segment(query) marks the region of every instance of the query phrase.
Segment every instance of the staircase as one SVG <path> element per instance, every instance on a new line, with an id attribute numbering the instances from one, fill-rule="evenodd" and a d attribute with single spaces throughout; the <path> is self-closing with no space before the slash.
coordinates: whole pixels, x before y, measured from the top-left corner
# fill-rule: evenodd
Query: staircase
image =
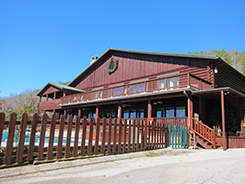
<path id="1" fill-rule="evenodd" d="M 202 121 L 199 121 L 193 118 L 192 117 L 192 121 L 191 130 L 193 134 L 194 132 L 196 142 L 200 144 L 200 145 L 206 149 L 216 149 L 217 145 L 215 137 L 215 127 L 214 125 L 213 129 L 202 123 Z"/>

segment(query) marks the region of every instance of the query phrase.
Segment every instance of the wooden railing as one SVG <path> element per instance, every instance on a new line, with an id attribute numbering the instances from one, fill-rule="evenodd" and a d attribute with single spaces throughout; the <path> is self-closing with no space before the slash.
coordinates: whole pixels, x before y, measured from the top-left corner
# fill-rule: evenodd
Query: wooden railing
<path id="1" fill-rule="evenodd" d="M 156 122 L 161 123 L 162 123 L 167 126 L 172 125 L 176 125 L 187 126 L 187 117 L 173 117 L 169 118 L 156 118 Z"/>
<path id="2" fill-rule="evenodd" d="M 127 84 L 121 85 L 117 85 L 113 87 L 96 90 L 84 93 L 82 93 L 71 95 L 66 96 L 61 98 L 61 104 L 65 104 L 70 103 L 85 101 L 97 99 L 109 98 L 114 97 L 124 96 L 143 93 L 163 91 L 164 90 L 176 89 L 186 87 L 190 87 L 195 88 L 199 90 L 206 89 L 210 89 L 211 87 L 211 83 L 207 81 L 188 73 L 184 73 L 186 74 L 181 74 L 173 76 L 166 77 L 154 79 L 150 79 L 146 81 L 132 82 Z"/>
<path id="3" fill-rule="evenodd" d="M 39 101 L 38 108 L 40 111 L 43 110 L 49 110 L 58 109 L 62 108 L 60 107 L 59 106 L 61 102 L 61 99 L 56 99 L 54 100 L 47 101 L 41 102 L 40 103 Z"/>
<path id="4" fill-rule="evenodd" d="M 215 127 L 214 125 L 213 129 L 202 123 L 202 121 L 199 121 L 193 118 L 192 117 L 192 121 L 191 130 L 193 131 L 198 135 L 207 141 L 212 144 L 214 149 L 216 148 L 216 142 L 215 131 Z"/>
<path id="5" fill-rule="evenodd" d="M 0 168 L 31 163 L 50 162 L 60 160 L 70 159 L 71 157 L 80 158 L 96 155 L 114 154 L 167 147 L 168 134 L 164 124 L 157 123 L 156 121 L 150 122 L 144 119 L 126 119 L 98 118 L 96 122 L 93 118 L 89 119 L 85 117 L 81 119 L 78 117 L 74 120 L 72 115 L 67 120 L 63 114 L 58 121 L 55 114 L 49 120 L 47 114 L 42 115 L 42 120 L 38 120 L 38 114 L 34 114 L 30 121 L 28 118 L 26 113 L 23 114 L 21 121 L 16 121 L 17 116 L 16 113 L 12 113 L 10 117 L 10 121 L 5 121 L 5 114 L 0 112 L 0 140 L 7 139 L 3 142 L 0 142 Z"/>

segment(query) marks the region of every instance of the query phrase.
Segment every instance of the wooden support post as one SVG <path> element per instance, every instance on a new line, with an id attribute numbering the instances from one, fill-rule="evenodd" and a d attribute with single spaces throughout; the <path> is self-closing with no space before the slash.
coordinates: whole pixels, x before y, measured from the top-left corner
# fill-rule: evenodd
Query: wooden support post
<path id="1" fill-rule="evenodd" d="M 97 103 L 96 108 L 96 119 L 95 117 L 96 121 L 99 117 L 99 107 Z"/>
<path id="2" fill-rule="evenodd" d="M 65 108 L 64 112 L 65 120 L 67 117 L 67 110 Z"/>
<path id="3" fill-rule="evenodd" d="M 193 129 L 193 125 L 192 121 L 193 115 L 193 100 L 191 94 L 189 94 L 188 97 L 188 122 L 187 126 L 188 130 Z"/>
<path id="4" fill-rule="evenodd" d="M 122 107 L 121 102 L 119 102 L 118 107 L 118 118 L 121 119 L 122 117 Z"/>
<path id="5" fill-rule="evenodd" d="M 152 108 L 151 99 L 148 99 L 148 119 L 152 117 Z"/>
<path id="6" fill-rule="evenodd" d="M 221 105 L 222 119 L 222 130 L 223 144 L 223 150 L 226 150 L 227 149 L 227 145 L 225 131 L 225 108 L 224 95 L 224 91 L 221 91 Z"/>
<path id="7" fill-rule="evenodd" d="M 56 98 L 56 92 L 54 92 L 54 101 Z"/>
<path id="8" fill-rule="evenodd" d="M 193 115 L 193 99 L 191 94 L 189 93 L 187 93 L 188 102 L 187 100 L 188 108 L 188 115 L 187 130 L 187 145 L 189 148 L 190 144 L 190 130 L 194 129 L 193 128 L 193 119 L 192 121 Z"/>
<path id="9" fill-rule="evenodd" d="M 48 94 L 46 94 L 46 101 L 48 101 Z"/>
<path id="10" fill-rule="evenodd" d="M 79 106 L 78 113 L 78 117 L 81 118 L 81 108 Z"/>

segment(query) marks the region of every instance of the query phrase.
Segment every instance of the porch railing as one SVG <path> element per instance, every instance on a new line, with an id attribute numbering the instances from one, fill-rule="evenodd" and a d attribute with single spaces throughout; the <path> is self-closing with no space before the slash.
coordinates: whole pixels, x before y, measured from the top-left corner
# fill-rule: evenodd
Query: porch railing
<path id="1" fill-rule="evenodd" d="M 186 87 L 190 87 L 195 88 L 199 90 L 206 89 L 210 89 L 211 87 L 211 83 L 205 80 L 193 75 L 189 73 L 184 73 L 186 74 L 181 74 L 177 75 L 154 79 L 150 79 L 146 81 L 140 81 L 136 82 L 132 81 L 131 83 L 121 85 L 117 85 L 113 87 L 105 88 L 97 90 L 93 90 L 89 92 L 70 95 L 61 98 L 61 104 L 65 104 L 70 103 L 85 101 L 97 99 L 109 98 L 137 94 L 144 93 L 161 91 L 181 88 Z"/>
<path id="2" fill-rule="evenodd" d="M 72 115 L 67 120 L 63 114 L 58 121 L 55 114 L 49 120 L 47 114 L 42 115 L 42 121 L 38 120 L 38 114 L 34 114 L 29 121 L 26 113 L 23 114 L 21 121 L 16 121 L 17 116 L 16 113 L 12 113 L 10 117 L 10 121 L 5 121 L 5 114 L 0 112 L 0 140 L 5 140 L 0 143 L 0 168 L 32 163 L 49 162 L 73 158 L 97 155 L 114 154 L 167 147 L 168 145 L 168 135 L 166 127 L 162 124 L 155 121 L 151 122 L 144 119 L 126 119 L 98 118 L 96 122 L 93 118 L 89 119 L 85 117 L 81 119 L 77 116 L 74 122 Z"/>
<path id="3" fill-rule="evenodd" d="M 197 135 L 201 137 L 205 140 L 209 142 L 211 145 L 212 143 L 212 145 L 215 150 L 216 146 L 216 142 L 215 131 L 215 127 L 214 125 L 213 129 L 202 123 L 202 121 L 199 121 L 193 118 L 192 117 L 192 121 L 191 130 L 197 134 Z"/>

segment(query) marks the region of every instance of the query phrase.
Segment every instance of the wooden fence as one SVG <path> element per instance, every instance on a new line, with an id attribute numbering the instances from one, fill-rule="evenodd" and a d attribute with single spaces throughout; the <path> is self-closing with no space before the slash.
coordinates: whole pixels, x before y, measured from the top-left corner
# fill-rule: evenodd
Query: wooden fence
<path id="1" fill-rule="evenodd" d="M 153 122 L 142 119 L 118 119 L 106 118 L 94 120 L 93 118 L 89 119 L 85 117 L 81 119 L 77 116 L 75 120 L 71 115 L 67 120 L 63 114 L 60 119 L 56 119 L 55 113 L 50 120 L 46 114 L 42 115 L 42 120 L 38 120 L 38 114 L 34 114 L 30 121 L 28 121 L 27 113 L 23 113 L 21 121 L 16 121 L 16 114 L 12 113 L 9 121 L 5 121 L 5 114 L 0 112 L 0 140 L 4 140 L 4 136 L 6 138 L 5 142 L 0 141 L 0 147 L 1 151 L 0 156 L 0 168 L 21 164 L 21 165 L 26 164 L 44 162 L 50 162 L 60 160 L 79 158 L 96 155 L 115 154 L 137 151 L 161 148 L 168 146 L 168 130 L 164 124 L 158 123 L 154 120 Z"/>

